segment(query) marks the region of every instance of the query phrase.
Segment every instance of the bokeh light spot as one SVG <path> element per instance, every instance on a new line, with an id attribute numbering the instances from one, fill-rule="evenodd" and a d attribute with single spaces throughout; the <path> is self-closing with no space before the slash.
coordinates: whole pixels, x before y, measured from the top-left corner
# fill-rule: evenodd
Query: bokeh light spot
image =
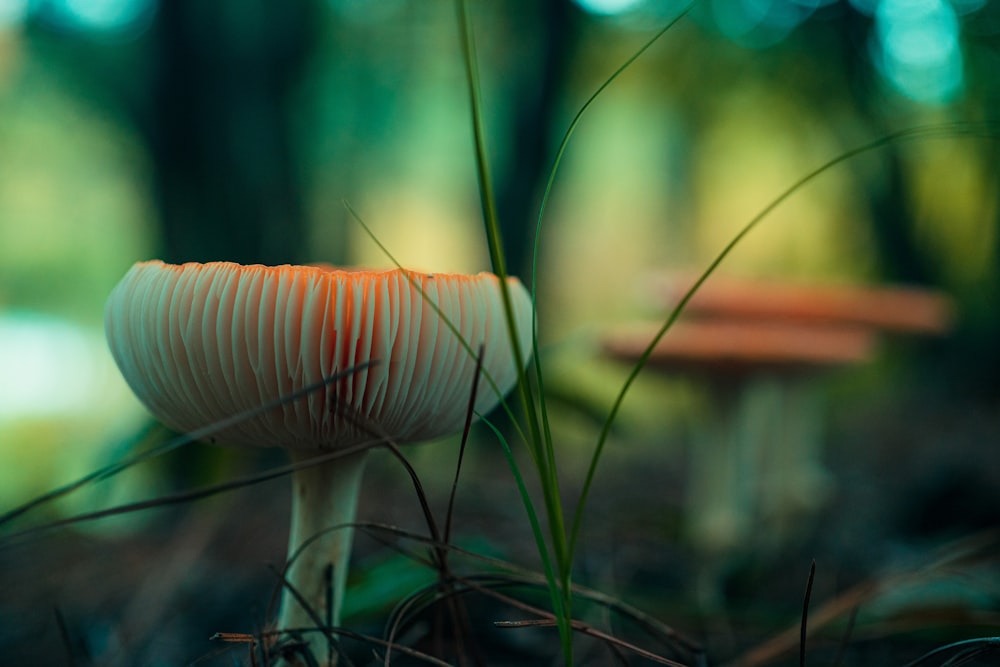
<path id="1" fill-rule="evenodd" d="M 28 11 L 28 0 L 0 0 L 0 29 L 13 25 L 19 24 L 23 22 Z"/>
<path id="2" fill-rule="evenodd" d="M 45 6 L 44 17 L 54 23 L 71 30 L 111 33 L 139 33 L 149 26 L 156 8 L 156 0 L 50 0 Z"/>
<path id="3" fill-rule="evenodd" d="M 644 0 L 575 0 L 576 4 L 585 11 L 592 14 L 607 16 L 612 16 L 629 12 L 637 8 L 643 4 Z"/>
<path id="4" fill-rule="evenodd" d="M 875 60 L 887 80 L 902 94 L 915 100 L 930 103 L 947 102 L 961 90 L 963 79 L 962 55 L 959 46 L 959 24 L 954 8 L 941 0 L 882 0 L 875 10 Z"/>

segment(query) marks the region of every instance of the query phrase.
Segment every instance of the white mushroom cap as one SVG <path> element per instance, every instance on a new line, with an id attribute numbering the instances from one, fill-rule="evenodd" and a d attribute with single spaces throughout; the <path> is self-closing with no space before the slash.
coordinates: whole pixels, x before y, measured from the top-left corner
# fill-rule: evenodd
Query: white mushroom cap
<path id="1" fill-rule="evenodd" d="M 491 274 L 466 275 L 424 274 L 402 270 L 358 271 L 315 266 L 245 266 L 229 263 L 169 265 L 157 260 L 135 264 L 113 291 L 106 305 L 106 334 L 114 358 L 130 387 L 155 416 L 179 432 L 192 432 L 289 395 L 363 363 L 377 362 L 317 391 L 214 433 L 211 440 L 236 445 L 280 446 L 298 449 L 324 449 L 349 446 L 372 439 L 357 423 L 371 424 L 400 443 L 427 440 L 462 430 L 480 345 L 484 346 L 483 367 L 498 389 L 481 382 L 475 408 L 485 414 L 517 381 L 498 277 Z M 510 279 L 509 286 L 522 351 L 530 350 L 532 312 L 529 294 L 518 280 Z M 441 318 L 447 318 L 468 345 L 468 349 Z"/>

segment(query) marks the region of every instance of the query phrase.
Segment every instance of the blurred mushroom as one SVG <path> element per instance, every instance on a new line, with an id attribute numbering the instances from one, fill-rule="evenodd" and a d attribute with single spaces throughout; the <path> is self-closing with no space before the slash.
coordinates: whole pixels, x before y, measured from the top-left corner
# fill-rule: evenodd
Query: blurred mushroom
<path id="1" fill-rule="evenodd" d="M 820 323 L 804 324 L 719 318 L 677 322 L 655 346 L 647 361 L 648 368 L 670 376 L 693 378 L 708 392 L 710 413 L 699 420 L 690 452 L 685 521 L 685 535 L 699 553 L 697 594 L 705 608 L 714 609 L 720 604 L 722 576 L 750 549 L 783 543 L 826 498 L 829 484 L 821 459 L 818 394 L 812 390 L 812 381 L 819 371 L 863 363 L 872 357 L 876 338 L 868 328 Z M 654 326 L 613 331 L 602 340 L 605 354 L 633 365 L 640 359 L 655 331 Z"/>
<path id="2" fill-rule="evenodd" d="M 885 332 L 920 335 L 943 335 L 949 332 L 955 318 L 955 307 L 951 298 L 943 292 L 922 287 L 871 285 L 840 285 L 739 279 L 728 276 L 714 275 L 700 287 L 685 307 L 685 315 L 700 318 L 721 318 L 772 322 L 777 321 L 800 324 L 857 326 Z M 684 272 L 671 272 L 653 276 L 655 300 L 669 307 L 675 306 L 691 287 L 699 274 Z"/>
<path id="3" fill-rule="evenodd" d="M 735 559 L 750 548 L 775 550 L 787 546 L 828 498 L 833 484 L 822 462 L 822 395 L 814 380 L 825 370 L 859 365 L 874 358 L 878 334 L 944 335 L 955 318 L 953 301 L 942 292 L 910 287 L 874 285 L 828 285 L 740 279 L 713 274 L 686 302 L 682 316 L 651 351 L 646 363 L 651 370 L 693 378 L 710 393 L 712 414 L 701 425 L 698 444 L 691 449 L 687 505 L 687 536 L 703 556 L 702 597 L 711 605 L 720 594 L 716 561 Z M 607 355 L 634 364 L 643 354 L 658 327 L 611 331 L 602 341 Z M 687 294 L 699 274 L 670 272 L 656 276 L 654 288 L 656 305 L 676 306 Z"/>
<path id="4" fill-rule="evenodd" d="M 389 438 L 398 443 L 425 441 L 461 431 L 477 362 L 470 352 L 482 346 L 482 368 L 496 388 L 479 391 L 474 409 L 481 414 L 490 410 L 517 381 L 499 282 L 495 275 L 432 275 L 400 270 L 357 271 L 315 266 L 246 266 L 230 263 L 169 265 L 157 260 L 135 264 L 111 293 L 106 308 L 106 334 L 114 358 L 130 387 L 156 417 L 175 430 L 191 433 L 319 384 L 321 389 L 234 423 L 232 419 L 212 434 L 211 441 L 238 446 L 278 446 L 288 449 L 294 463 Z M 289 559 L 304 546 L 288 570 L 288 582 L 323 620 L 337 626 L 345 586 L 352 531 L 342 526 L 353 522 L 367 449 L 296 470 L 294 474 Z M 521 349 L 530 346 L 531 306 L 529 294 L 515 278 L 508 281 Z M 286 587 L 277 628 L 287 630 L 316 627 L 312 618 Z M 307 647 L 321 664 L 335 664 L 336 654 L 318 631 L 306 634 Z M 323 386 L 324 380 L 360 366 L 359 370 Z"/>

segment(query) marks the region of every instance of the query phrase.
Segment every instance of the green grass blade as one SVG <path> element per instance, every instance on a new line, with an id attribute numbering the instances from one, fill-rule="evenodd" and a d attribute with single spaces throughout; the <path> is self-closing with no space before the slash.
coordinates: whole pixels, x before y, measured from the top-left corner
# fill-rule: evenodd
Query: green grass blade
<path id="1" fill-rule="evenodd" d="M 470 101 L 478 182 L 480 190 L 480 199 L 492 266 L 495 274 L 501 279 L 503 299 L 512 346 L 519 371 L 519 383 L 525 415 L 528 419 L 532 444 L 541 441 L 530 385 L 526 381 L 523 373 L 525 356 L 516 333 L 512 305 L 506 282 L 507 273 L 502 248 L 498 217 L 490 172 L 482 118 L 481 97 L 474 38 L 465 0 L 456 0 L 466 73 L 466 79 Z"/>
<path id="2" fill-rule="evenodd" d="M 549 510 L 550 532 L 554 532 L 553 539 L 557 562 L 565 563 L 565 533 L 558 492 L 558 478 L 556 470 L 549 465 L 553 459 L 540 451 L 542 439 L 531 386 L 523 370 L 525 356 L 516 335 L 509 293 L 506 288 L 506 270 L 502 249 L 501 236 L 489 168 L 482 117 L 480 89 L 474 36 L 465 0 L 456 0 L 458 11 L 468 89 L 471 107 L 477 171 L 482 209 L 491 259 L 495 271 L 502 281 L 505 308 L 511 335 L 511 340 L 519 370 L 519 385 L 524 413 L 528 422 L 529 436 L 528 445 L 536 451 L 535 458 L 543 484 L 547 505 L 560 511 Z"/>
<path id="3" fill-rule="evenodd" d="M 486 419 L 481 419 L 493 432 L 501 445 L 516 483 L 518 490 L 526 511 L 542 564 L 545 578 L 547 582 L 561 640 L 563 644 L 567 665 L 572 663 L 572 628 L 570 611 L 565 607 L 566 598 L 572 593 L 562 588 L 556 574 L 534 505 L 511 449 L 503 435 L 496 426 Z M 569 644 L 569 654 L 565 651 Z"/>
<path id="4" fill-rule="evenodd" d="M 550 591 L 554 600 L 562 601 L 554 607 L 558 622 L 564 660 L 567 665 L 572 664 L 572 638 L 570 602 L 571 598 L 570 583 L 572 560 L 569 554 L 564 512 L 562 508 L 558 474 L 551 445 L 543 439 L 535 401 L 524 363 L 525 357 L 516 335 L 512 306 L 506 282 L 506 270 L 496 205 L 489 169 L 481 103 L 478 68 L 473 31 L 465 0 L 456 0 L 456 4 L 471 111 L 480 199 L 491 260 L 496 274 L 501 278 L 502 291 L 513 352 L 518 366 L 518 383 L 523 412 L 528 423 L 529 439 L 527 443 L 539 475 L 549 527 L 549 533 L 559 575 L 559 585 Z M 533 347 L 537 353 L 537 346 L 533 336 Z"/>
<path id="5" fill-rule="evenodd" d="M 537 284 L 539 249 L 541 244 L 541 233 L 543 220 L 554 185 L 556 176 L 571 138 L 585 113 L 605 90 L 668 31 L 691 11 L 693 2 L 686 7 L 672 20 L 658 31 L 642 45 L 595 90 L 579 109 L 571 121 L 557 149 L 540 204 L 535 228 L 531 272 L 531 295 L 534 303 L 537 293 Z"/>
<path id="6" fill-rule="evenodd" d="M 574 116 L 562 138 L 548 176 L 537 216 L 534 235 L 530 286 L 532 304 L 537 304 L 538 263 L 542 224 L 558 171 L 570 140 L 585 113 L 602 93 L 624 72 L 671 28 L 689 12 L 692 6 L 689 4 L 671 21 L 657 32 L 642 45 L 597 88 L 584 103 Z M 556 468 L 554 448 L 545 400 L 543 372 L 540 357 L 538 353 L 537 322 L 533 320 L 532 331 L 532 343 L 534 351 L 533 368 L 539 395 L 539 409 L 542 424 L 541 445 L 549 469 L 555 474 Z M 566 592 L 572 587 L 570 577 L 574 555 L 574 541 L 572 533 L 564 556 L 564 562 L 562 584 Z M 533 318 L 537 318 L 537 309 L 533 309 Z M 563 516 L 560 506 L 560 519 Z"/>

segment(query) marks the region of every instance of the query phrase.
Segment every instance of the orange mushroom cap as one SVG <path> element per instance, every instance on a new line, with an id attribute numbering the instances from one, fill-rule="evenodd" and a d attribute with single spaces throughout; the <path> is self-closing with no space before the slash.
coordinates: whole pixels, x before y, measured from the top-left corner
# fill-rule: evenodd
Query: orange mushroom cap
<path id="1" fill-rule="evenodd" d="M 128 384 L 153 414 L 171 428 L 189 433 L 277 400 L 367 362 L 376 362 L 312 393 L 218 430 L 210 439 L 228 444 L 320 449 L 349 446 L 373 439 L 368 425 L 402 443 L 431 439 L 462 430 L 474 376 L 476 351 L 483 345 L 483 369 L 497 389 L 481 383 L 475 408 L 487 413 L 516 382 L 517 374 L 505 319 L 499 279 L 492 274 L 465 275 L 425 274 L 404 270 L 366 271 L 314 266 L 246 266 L 226 262 L 174 265 L 151 260 L 135 264 L 108 297 L 105 319 L 107 337 L 113 356 Z M 521 347 L 529 350 L 533 306 L 522 283 L 510 278 L 509 285 Z"/>

